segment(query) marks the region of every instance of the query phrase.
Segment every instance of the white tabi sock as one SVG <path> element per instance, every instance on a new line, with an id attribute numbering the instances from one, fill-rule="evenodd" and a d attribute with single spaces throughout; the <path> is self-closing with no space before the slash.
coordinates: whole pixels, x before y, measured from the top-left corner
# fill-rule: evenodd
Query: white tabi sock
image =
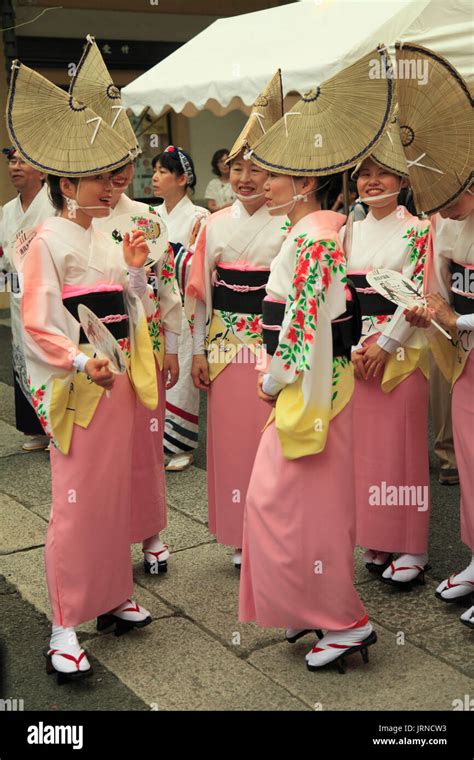
<path id="1" fill-rule="evenodd" d="M 407 553 L 402 555 L 388 566 L 383 575 L 384 578 L 390 578 L 395 581 L 400 582 L 409 582 L 415 579 L 422 571 L 426 565 L 428 557 L 427 553 L 420 554 L 416 555 Z"/>
<path id="2" fill-rule="evenodd" d="M 74 628 L 70 627 L 66 628 L 53 625 L 50 641 L 50 651 L 52 655 L 52 662 L 55 670 L 64 673 L 73 673 L 77 671 L 86 671 L 90 669 L 90 665 L 85 654 L 79 644 Z M 64 655 L 70 655 L 72 659 L 62 656 Z M 56 651 L 53 655 L 52 650 Z"/>
<path id="3" fill-rule="evenodd" d="M 441 594 L 444 599 L 452 599 L 466 595 L 474 591 L 474 556 L 473 554 L 470 564 L 461 572 L 453 575 L 449 578 L 443 581 L 436 589 L 437 593 Z"/>
<path id="4" fill-rule="evenodd" d="M 160 535 L 158 534 L 145 540 L 142 545 L 145 559 L 147 561 L 158 568 L 158 562 L 163 562 L 169 560 L 170 554 L 167 545 L 160 539 Z"/>

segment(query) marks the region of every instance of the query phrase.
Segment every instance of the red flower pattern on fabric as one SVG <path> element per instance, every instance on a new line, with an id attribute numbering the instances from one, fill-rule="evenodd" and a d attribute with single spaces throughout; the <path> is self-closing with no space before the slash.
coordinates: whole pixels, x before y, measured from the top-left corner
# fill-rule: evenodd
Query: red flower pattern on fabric
<path id="1" fill-rule="evenodd" d="M 324 265 L 323 270 L 322 280 L 324 288 L 328 288 L 332 280 L 331 271 L 329 267 Z"/>
<path id="2" fill-rule="evenodd" d="M 304 328 L 305 318 L 303 311 L 300 309 L 298 309 L 295 314 L 295 316 L 294 321 L 298 324 L 300 328 Z"/>
<path id="3" fill-rule="evenodd" d="M 261 320 L 260 316 L 257 315 L 253 320 L 249 322 L 249 326 L 251 331 L 254 332 L 260 332 L 261 330 Z"/>
<path id="4" fill-rule="evenodd" d="M 316 260 L 320 261 L 325 250 L 324 246 L 323 246 L 319 243 L 314 243 L 309 249 L 312 262 Z"/>
<path id="5" fill-rule="evenodd" d="M 294 327 L 290 327 L 289 331 L 287 336 L 289 341 L 293 344 L 297 342 L 298 336 L 296 331 Z M 289 368 L 289 364 L 288 367 L 286 368 Z"/>

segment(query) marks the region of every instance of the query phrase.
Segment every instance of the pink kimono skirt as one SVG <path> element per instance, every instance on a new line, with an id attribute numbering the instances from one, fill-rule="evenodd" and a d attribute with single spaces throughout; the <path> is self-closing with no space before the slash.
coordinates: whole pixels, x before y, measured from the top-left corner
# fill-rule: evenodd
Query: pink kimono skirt
<path id="1" fill-rule="evenodd" d="M 354 407 L 354 432 L 353 447 L 355 467 L 357 521 L 356 530 L 356 543 L 362 547 L 381 551 L 419 554 L 427 552 L 430 508 L 429 487 L 428 419 L 429 385 L 421 371 L 417 370 L 388 394 L 382 391 L 379 377 L 366 381 L 357 379 L 353 401 Z"/>
<path id="2" fill-rule="evenodd" d="M 352 431 L 352 405 L 351 401 L 331 422 L 324 452 L 290 461 L 283 457 L 275 425 L 271 424 L 262 435 L 247 494 L 244 522 L 244 535 L 240 590 L 239 620 L 243 622 L 254 621 L 264 627 L 297 628 L 322 628 L 335 631 L 353 627 L 367 614 L 353 583 L 353 554 L 355 538 L 355 512 L 353 478 Z"/>
<path id="3" fill-rule="evenodd" d="M 456 458 L 459 472 L 461 493 L 461 540 L 474 552 L 474 351 L 471 350 L 462 374 L 455 384 L 452 393 L 452 413 L 454 438 Z"/>
<path id="4" fill-rule="evenodd" d="M 163 442 L 165 411 L 165 387 L 163 373 L 157 366 L 158 396 L 158 407 L 154 410 L 150 410 L 143 406 L 137 397 L 135 401 L 135 413 L 133 437 L 132 471 L 131 543 L 137 543 L 151 537 L 165 529 L 167 522 Z"/>
<path id="5" fill-rule="evenodd" d="M 130 543 L 131 501 L 131 459 L 135 405 L 135 396 L 128 375 L 117 376 L 109 398 L 103 395 L 88 429 L 74 426 L 70 450 L 67 456 L 51 446 L 52 494 L 52 506 L 45 550 L 46 577 L 52 610 L 52 623 L 66 627 L 76 626 L 116 607 L 132 595 L 133 583 Z"/>
<path id="6" fill-rule="evenodd" d="M 217 537 L 217 542 L 238 548 L 242 547 L 243 514 L 247 489 L 262 431 L 272 409 L 257 396 L 257 374 L 254 363 L 240 363 L 232 362 L 212 381 L 208 395 L 207 450 L 209 531 Z"/>

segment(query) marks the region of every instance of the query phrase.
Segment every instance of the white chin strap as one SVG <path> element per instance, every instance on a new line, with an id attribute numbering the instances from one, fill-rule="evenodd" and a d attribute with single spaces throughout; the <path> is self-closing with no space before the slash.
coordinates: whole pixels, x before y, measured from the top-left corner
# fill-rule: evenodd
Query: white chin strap
<path id="1" fill-rule="evenodd" d="M 291 178 L 293 189 L 293 194 L 292 198 L 288 202 L 274 206 L 270 206 L 270 210 L 277 210 L 285 208 L 291 206 L 290 210 L 288 211 L 292 211 L 295 205 L 298 201 L 307 202 L 309 194 L 301 194 L 296 193 L 296 188 L 293 176 Z"/>
<path id="2" fill-rule="evenodd" d="M 66 203 L 67 208 L 72 218 L 77 210 L 77 209 L 86 210 L 92 210 L 96 209 L 105 210 L 105 208 L 108 212 L 107 216 L 110 216 L 112 212 L 112 207 L 102 205 L 98 206 L 82 206 L 78 201 L 81 183 L 80 177 L 77 187 L 77 192 L 76 199 L 66 198 L 68 197 L 62 196 Z"/>
<path id="3" fill-rule="evenodd" d="M 402 181 L 401 179 L 399 189 L 395 192 L 388 193 L 384 193 L 379 195 L 371 196 L 359 196 L 356 202 L 361 202 L 365 203 L 369 206 L 371 201 L 377 201 L 391 198 L 398 195 L 402 189 L 401 185 Z"/>
<path id="4" fill-rule="evenodd" d="M 235 194 L 238 199 L 242 202 L 250 200 L 254 200 L 259 198 L 265 195 L 265 192 L 255 194 L 251 195 L 243 195 L 236 193 Z"/>
<path id="5" fill-rule="evenodd" d="M 314 191 L 305 194 L 301 193 L 296 193 L 296 188 L 293 176 L 291 178 L 293 189 L 293 195 L 291 200 L 283 204 L 276 205 L 269 208 L 271 211 L 280 209 L 285 208 L 291 205 L 289 212 L 291 212 L 297 202 L 301 201 L 307 204 L 309 195 L 311 195 Z M 317 188 L 317 190 L 323 189 L 327 185 L 329 184 L 330 180 L 328 180 L 325 184 Z"/>

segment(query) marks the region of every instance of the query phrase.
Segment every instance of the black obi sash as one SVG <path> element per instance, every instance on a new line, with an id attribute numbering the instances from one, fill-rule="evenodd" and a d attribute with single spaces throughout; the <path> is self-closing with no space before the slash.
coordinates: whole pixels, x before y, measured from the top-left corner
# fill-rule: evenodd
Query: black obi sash
<path id="1" fill-rule="evenodd" d="M 333 348 L 333 357 L 342 356 L 350 359 L 352 346 L 357 345 L 360 339 L 362 326 L 360 306 L 355 289 L 352 282 L 348 281 L 348 285 L 352 298 L 346 301 L 347 309 L 343 314 L 331 323 Z M 285 311 L 285 303 L 263 300 L 262 329 L 263 344 L 268 354 L 273 356 L 278 346 L 280 331 Z"/>
<path id="2" fill-rule="evenodd" d="M 88 293 L 81 295 L 63 298 L 63 303 L 65 307 L 78 322 L 78 308 L 79 304 L 84 304 L 101 319 L 105 317 L 122 315 L 127 316 L 124 302 L 123 291 L 102 291 Z M 117 340 L 128 337 L 129 335 L 129 323 L 128 318 L 117 321 L 105 322 L 106 326 Z M 79 342 L 81 345 L 89 342 L 81 326 Z"/>
<path id="3" fill-rule="evenodd" d="M 348 273 L 356 289 L 360 304 L 361 312 L 363 316 L 369 316 L 392 315 L 395 313 L 397 306 L 380 294 L 376 292 L 367 293 L 362 291 L 368 288 L 371 288 L 364 274 L 360 274 Z"/>
<path id="4" fill-rule="evenodd" d="M 217 266 L 213 280 L 213 309 L 248 314 L 262 314 L 262 302 L 266 293 L 265 286 L 269 277 L 269 270 L 247 270 L 229 269 Z"/>
<path id="5" fill-rule="evenodd" d="M 451 287 L 453 306 L 456 312 L 461 315 L 470 314 L 474 313 L 474 269 L 452 261 L 450 262 L 451 280 Z"/>

